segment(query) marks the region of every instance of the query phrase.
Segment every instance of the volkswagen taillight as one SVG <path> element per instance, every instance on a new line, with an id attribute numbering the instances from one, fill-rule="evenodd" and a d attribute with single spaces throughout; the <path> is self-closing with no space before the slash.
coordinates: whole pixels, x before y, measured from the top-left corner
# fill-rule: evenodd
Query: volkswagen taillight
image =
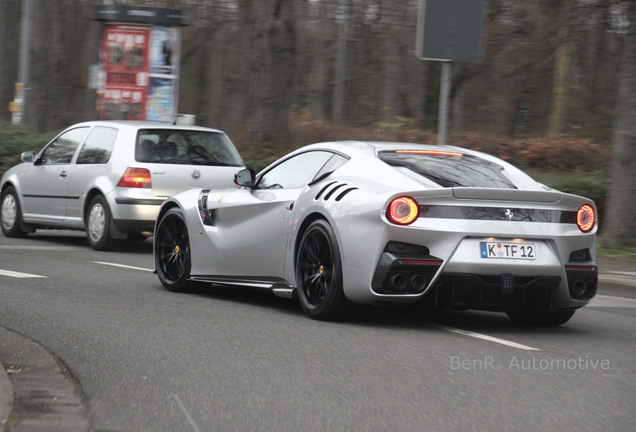
<path id="1" fill-rule="evenodd" d="M 124 174 L 117 185 L 117 187 L 142 188 L 151 188 L 152 184 L 150 170 L 143 168 L 127 168 Z"/>

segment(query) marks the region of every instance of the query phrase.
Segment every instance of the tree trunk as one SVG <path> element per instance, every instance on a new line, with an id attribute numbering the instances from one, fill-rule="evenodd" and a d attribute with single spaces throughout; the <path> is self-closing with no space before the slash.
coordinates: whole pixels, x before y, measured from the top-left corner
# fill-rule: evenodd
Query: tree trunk
<path id="1" fill-rule="evenodd" d="M 557 46 L 555 56 L 555 68 L 553 77 L 552 96 L 552 101 L 548 127 L 548 135 L 556 135 L 563 132 L 567 108 L 569 84 L 571 80 L 571 63 L 572 51 L 570 29 L 571 7 L 571 0 L 562 0 L 562 4 L 559 13 L 557 41 Z"/>
<path id="2" fill-rule="evenodd" d="M 249 64 L 246 78 L 249 83 L 246 123 L 250 141 L 271 141 L 289 136 L 289 115 L 293 97 L 293 82 L 296 48 L 295 0 L 263 0 L 256 2 L 249 0 L 241 0 L 239 7 L 243 9 L 241 26 L 243 30 L 249 34 L 248 60 Z"/>
<path id="3" fill-rule="evenodd" d="M 604 227 L 603 236 L 611 245 L 623 245 L 636 247 L 636 123 L 634 119 L 636 112 L 636 50 L 636 5 L 632 2 L 625 2 L 628 9 L 628 17 L 630 25 L 622 49 L 622 57 L 619 71 L 616 113 L 613 141 L 613 146 L 611 188 L 608 202 L 607 221 Z"/>

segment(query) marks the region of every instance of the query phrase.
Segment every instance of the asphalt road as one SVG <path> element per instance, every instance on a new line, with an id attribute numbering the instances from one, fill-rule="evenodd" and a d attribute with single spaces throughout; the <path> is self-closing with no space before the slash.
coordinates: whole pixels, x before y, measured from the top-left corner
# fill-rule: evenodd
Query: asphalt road
<path id="1" fill-rule="evenodd" d="M 478 312 L 425 313 L 414 309 L 361 308 L 347 323 L 316 322 L 305 317 L 296 301 L 276 298 L 269 293 L 249 290 L 206 288 L 191 294 L 174 294 L 163 289 L 152 271 L 152 242 L 127 243 L 116 252 L 102 253 L 90 250 L 81 232 L 38 232 L 25 239 L 0 238 L 0 325 L 34 338 L 59 355 L 79 382 L 89 402 L 94 432 L 143 431 L 439 431 L 636 431 L 636 366 L 635 360 L 636 300 L 601 296 L 561 328 L 531 328 L 514 326 L 504 315 Z"/>

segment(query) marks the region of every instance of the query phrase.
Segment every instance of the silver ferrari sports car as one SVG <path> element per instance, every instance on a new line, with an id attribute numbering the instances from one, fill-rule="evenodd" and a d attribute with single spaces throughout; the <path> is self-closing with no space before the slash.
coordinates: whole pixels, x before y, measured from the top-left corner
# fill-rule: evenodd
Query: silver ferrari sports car
<path id="1" fill-rule="evenodd" d="M 417 302 L 432 308 L 472 309 L 505 312 L 515 323 L 561 325 L 571 318 L 576 309 L 586 305 L 597 292 L 596 248 L 597 212 L 594 201 L 546 187 L 505 161 L 481 152 L 450 146 L 372 142 L 346 141 L 312 144 L 292 152 L 256 174 L 247 168 L 235 174 L 235 190 L 190 189 L 168 198 L 162 206 L 154 230 L 154 266 L 161 283 L 170 291 L 187 291 L 194 282 L 268 289 L 280 297 L 297 297 L 304 311 L 314 319 L 341 319 L 350 304 L 409 304 Z"/>

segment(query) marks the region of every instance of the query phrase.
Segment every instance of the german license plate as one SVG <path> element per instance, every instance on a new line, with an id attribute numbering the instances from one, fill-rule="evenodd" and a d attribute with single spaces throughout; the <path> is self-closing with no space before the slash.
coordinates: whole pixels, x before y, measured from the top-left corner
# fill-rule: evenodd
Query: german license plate
<path id="1" fill-rule="evenodd" d="M 537 256 L 537 251 L 535 243 L 523 242 L 480 242 L 480 250 L 482 258 L 512 259 L 535 260 Z"/>

